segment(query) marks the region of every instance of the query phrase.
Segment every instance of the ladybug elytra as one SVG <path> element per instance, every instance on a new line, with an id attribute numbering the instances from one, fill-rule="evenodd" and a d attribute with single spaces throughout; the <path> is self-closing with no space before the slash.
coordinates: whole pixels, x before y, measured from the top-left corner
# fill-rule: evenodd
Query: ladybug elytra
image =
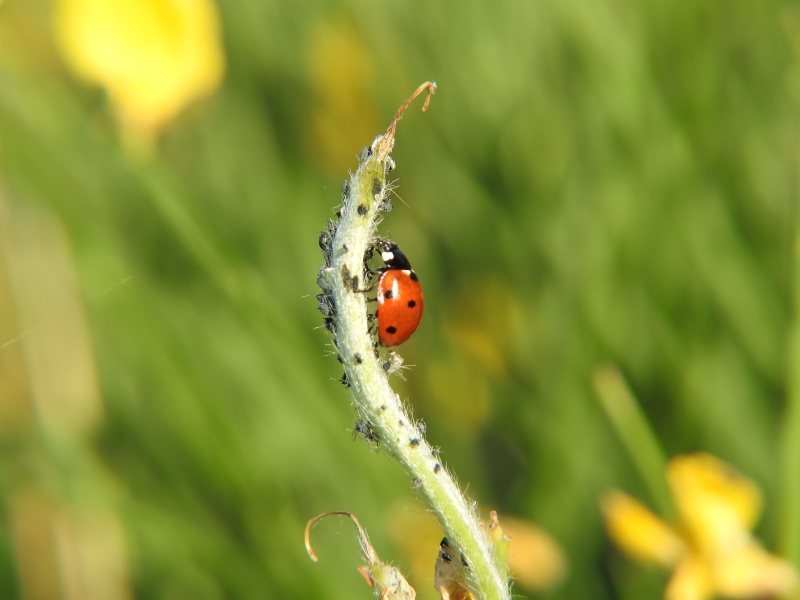
<path id="1" fill-rule="evenodd" d="M 421 285 L 407 258 L 394 242 L 380 241 L 381 256 L 386 266 L 381 275 L 377 287 L 377 295 L 378 309 L 376 313 L 378 328 L 378 338 L 381 345 L 387 347 L 399 345 L 408 339 L 417 329 L 423 314 L 424 304 Z"/>

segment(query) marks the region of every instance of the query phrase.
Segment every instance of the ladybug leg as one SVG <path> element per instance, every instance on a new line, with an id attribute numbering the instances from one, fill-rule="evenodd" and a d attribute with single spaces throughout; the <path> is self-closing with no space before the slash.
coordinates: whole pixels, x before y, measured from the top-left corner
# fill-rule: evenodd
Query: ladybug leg
<path id="1" fill-rule="evenodd" d="M 366 293 L 374 291 L 380 279 L 380 275 L 387 269 L 379 269 L 373 270 L 366 268 L 364 275 L 364 280 L 366 287 L 357 289 L 357 281 L 353 280 L 353 291 L 359 293 Z M 376 299 L 368 298 L 367 301 L 373 301 Z"/>
<path id="2" fill-rule="evenodd" d="M 354 280 L 352 290 L 355 293 L 360 293 L 365 294 L 374 291 L 375 287 L 376 287 L 377 283 L 376 281 L 372 282 L 365 288 L 357 288 L 357 280 Z M 374 301 L 378 298 L 367 298 L 367 301 Z"/>
<path id="3" fill-rule="evenodd" d="M 366 279 L 370 280 L 368 286 L 361 289 L 360 284 L 360 279 L 358 276 L 354 276 L 348 280 L 345 280 L 346 285 L 355 293 L 367 293 L 373 291 L 377 285 L 377 281 L 372 281 L 368 274 Z"/>
<path id="4" fill-rule="evenodd" d="M 380 267 L 373 269 L 367 267 L 365 271 L 365 280 L 370 282 L 370 289 L 374 287 L 382 274 L 388 269 L 385 267 Z"/>
<path id="5" fill-rule="evenodd" d="M 366 288 L 360 288 L 361 278 L 357 275 L 351 275 L 350 271 L 345 265 L 342 269 L 342 281 L 345 287 L 350 289 L 354 293 L 365 293 L 373 290 L 377 282 L 373 280 L 372 274 L 368 269 L 365 273 L 364 280 L 369 282 Z"/>

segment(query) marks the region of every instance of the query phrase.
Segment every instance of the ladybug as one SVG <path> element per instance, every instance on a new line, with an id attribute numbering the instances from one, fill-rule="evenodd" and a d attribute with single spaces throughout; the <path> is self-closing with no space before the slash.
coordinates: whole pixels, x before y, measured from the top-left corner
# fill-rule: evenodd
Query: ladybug
<path id="1" fill-rule="evenodd" d="M 399 345 L 408 339 L 416 330 L 422 317 L 424 305 L 421 285 L 407 258 L 394 242 L 380 241 L 381 257 L 386 265 L 382 272 L 377 285 L 377 296 L 378 308 L 376 312 L 378 327 L 378 337 L 380 345 L 387 347 Z"/>

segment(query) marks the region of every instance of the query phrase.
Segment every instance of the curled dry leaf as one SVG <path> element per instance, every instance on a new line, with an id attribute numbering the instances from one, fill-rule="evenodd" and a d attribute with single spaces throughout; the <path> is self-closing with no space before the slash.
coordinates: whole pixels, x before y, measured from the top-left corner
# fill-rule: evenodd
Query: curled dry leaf
<path id="1" fill-rule="evenodd" d="M 434 587 L 441 595 L 441 600 L 474 600 L 474 596 L 464 584 L 469 573 L 469 566 L 462 556 L 451 547 L 446 537 L 441 540 L 438 556 L 436 561 Z"/>
<path id="2" fill-rule="evenodd" d="M 381 561 L 370 542 L 367 534 L 353 513 L 341 511 L 331 511 L 319 515 L 308 521 L 305 532 L 305 541 L 307 552 L 314 562 L 319 561 L 310 544 L 310 530 L 322 519 L 331 516 L 347 516 L 355 523 L 363 556 L 367 564 L 358 569 L 365 579 L 373 588 L 379 600 L 415 600 L 416 592 L 396 567 Z"/>

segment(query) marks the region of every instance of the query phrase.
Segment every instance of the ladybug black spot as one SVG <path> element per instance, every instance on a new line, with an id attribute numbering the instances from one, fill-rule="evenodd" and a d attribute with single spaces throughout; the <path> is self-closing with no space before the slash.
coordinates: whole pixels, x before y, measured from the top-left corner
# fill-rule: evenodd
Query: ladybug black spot
<path id="1" fill-rule="evenodd" d="M 393 292 L 390 290 L 389 290 L 385 292 L 384 297 L 384 298 L 388 300 L 393 298 Z"/>
<path id="2" fill-rule="evenodd" d="M 414 300 L 410 300 L 407 305 L 409 308 L 413 308 L 416 306 L 416 302 Z"/>
<path id="3" fill-rule="evenodd" d="M 413 282 L 414 281 L 418 281 L 418 277 L 414 271 L 411 271 L 409 275 Z"/>
<path id="4" fill-rule="evenodd" d="M 397 331 L 396 327 L 392 326 L 388 326 L 385 331 L 390 334 L 395 334 Z"/>

